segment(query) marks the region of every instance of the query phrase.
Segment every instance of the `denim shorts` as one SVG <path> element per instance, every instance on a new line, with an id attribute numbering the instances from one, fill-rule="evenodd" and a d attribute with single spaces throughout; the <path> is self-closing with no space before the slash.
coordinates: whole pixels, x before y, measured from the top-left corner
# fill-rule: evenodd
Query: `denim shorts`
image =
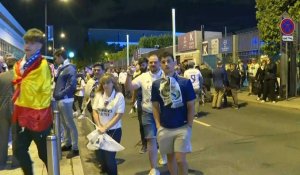
<path id="1" fill-rule="evenodd" d="M 157 129 L 156 126 L 154 118 L 153 113 L 150 113 L 143 111 L 142 116 L 142 123 L 145 136 L 146 139 L 152 138 L 156 138 Z"/>
<path id="2" fill-rule="evenodd" d="M 177 152 L 187 153 L 192 151 L 191 141 L 192 129 L 189 125 L 185 125 L 178 128 L 171 129 L 162 127 L 162 126 L 158 129 L 157 138 L 158 143 L 159 145 L 159 149 L 161 154 L 169 154 Z"/>

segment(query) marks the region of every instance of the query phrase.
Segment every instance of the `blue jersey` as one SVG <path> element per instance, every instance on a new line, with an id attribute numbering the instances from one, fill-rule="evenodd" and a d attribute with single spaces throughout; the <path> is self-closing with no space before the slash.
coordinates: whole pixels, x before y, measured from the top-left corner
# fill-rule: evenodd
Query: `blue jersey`
<path id="1" fill-rule="evenodd" d="M 165 106 L 161 96 L 160 94 L 160 90 L 159 90 L 162 79 L 159 79 L 153 82 L 151 94 L 151 101 L 154 102 L 159 102 L 160 108 L 160 125 L 166 128 L 177 128 L 187 124 L 187 102 L 190 101 L 194 100 L 196 98 L 194 90 L 191 81 L 188 79 L 180 77 L 176 75 L 172 77 L 174 77 L 179 85 L 181 91 L 182 97 L 183 106 L 176 108 L 171 108 L 171 105 L 169 105 Z"/>

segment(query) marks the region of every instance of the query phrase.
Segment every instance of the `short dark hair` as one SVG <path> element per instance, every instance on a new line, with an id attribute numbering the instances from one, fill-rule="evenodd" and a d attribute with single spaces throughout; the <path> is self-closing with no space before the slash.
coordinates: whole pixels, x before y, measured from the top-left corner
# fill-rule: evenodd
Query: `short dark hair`
<path id="1" fill-rule="evenodd" d="M 53 55 L 56 56 L 62 56 L 62 57 L 64 60 L 67 59 L 67 55 L 65 51 L 66 50 L 59 49 L 55 51 Z"/>
<path id="2" fill-rule="evenodd" d="M 92 67 L 94 68 L 98 66 L 101 67 L 101 68 L 104 72 L 105 69 L 104 64 L 100 62 L 96 62 L 95 65 L 94 63 Z"/>
<path id="3" fill-rule="evenodd" d="M 174 60 L 172 61 L 175 61 L 173 55 L 171 53 L 167 52 L 163 52 L 159 57 L 160 62 L 162 58 L 170 57 Z"/>
<path id="4" fill-rule="evenodd" d="M 194 68 L 195 64 L 193 61 L 189 61 L 191 62 L 188 62 L 188 66 L 186 67 L 190 68 Z"/>
<path id="5" fill-rule="evenodd" d="M 217 65 L 220 66 L 224 65 L 223 64 L 222 61 L 217 61 Z"/>
<path id="6" fill-rule="evenodd" d="M 144 63 L 148 63 L 148 59 L 144 57 L 142 57 L 138 59 L 138 64 L 140 65 Z"/>
<path id="7" fill-rule="evenodd" d="M 33 29 L 30 29 L 24 34 L 23 38 L 25 41 L 38 42 L 42 44 L 44 43 L 45 39 L 44 35 L 43 37 L 43 32 L 40 30 L 36 28 L 31 28 Z"/>

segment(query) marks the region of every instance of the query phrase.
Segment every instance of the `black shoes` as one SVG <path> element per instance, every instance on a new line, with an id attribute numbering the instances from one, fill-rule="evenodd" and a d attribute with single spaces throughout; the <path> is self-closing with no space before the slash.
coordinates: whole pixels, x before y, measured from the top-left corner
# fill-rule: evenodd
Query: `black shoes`
<path id="1" fill-rule="evenodd" d="M 147 152 L 147 147 L 143 145 L 140 151 L 138 152 L 141 154 L 143 154 Z"/>
<path id="2" fill-rule="evenodd" d="M 70 146 L 68 146 L 65 145 L 61 147 L 61 151 L 70 151 L 72 148 L 71 144 Z"/>
<path id="3" fill-rule="evenodd" d="M 79 156 L 79 150 L 73 150 L 69 151 L 69 152 L 66 157 L 68 159 L 70 159 L 74 157 Z"/>

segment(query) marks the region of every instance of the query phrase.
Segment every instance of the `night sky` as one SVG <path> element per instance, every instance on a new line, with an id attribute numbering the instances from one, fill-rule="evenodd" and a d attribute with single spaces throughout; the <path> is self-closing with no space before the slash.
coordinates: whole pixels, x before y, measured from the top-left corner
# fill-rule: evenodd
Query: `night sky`
<path id="1" fill-rule="evenodd" d="M 205 30 L 224 31 L 224 26 L 227 26 L 227 30 L 231 32 L 256 26 L 255 11 L 255 0 L 69 0 L 68 4 L 58 0 L 48 0 L 48 24 L 54 25 L 56 39 L 59 44 L 65 44 L 69 47 L 78 49 L 82 46 L 86 39 L 87 28 L 104 28 L 127 29 L 164 30 L 171 30 L 171 8 L 176 8 L 176 27 L 177 32 L 186 32 L 199 29 L 201 25 L 205 25 Z M 2 3 L 26 30 L 33 27 L 44 29 L 44 4 L 45 0 L 1 0 Z M 57 37 L 62 30 L 67 34 L 67 40 L 61 42 Z"/>

